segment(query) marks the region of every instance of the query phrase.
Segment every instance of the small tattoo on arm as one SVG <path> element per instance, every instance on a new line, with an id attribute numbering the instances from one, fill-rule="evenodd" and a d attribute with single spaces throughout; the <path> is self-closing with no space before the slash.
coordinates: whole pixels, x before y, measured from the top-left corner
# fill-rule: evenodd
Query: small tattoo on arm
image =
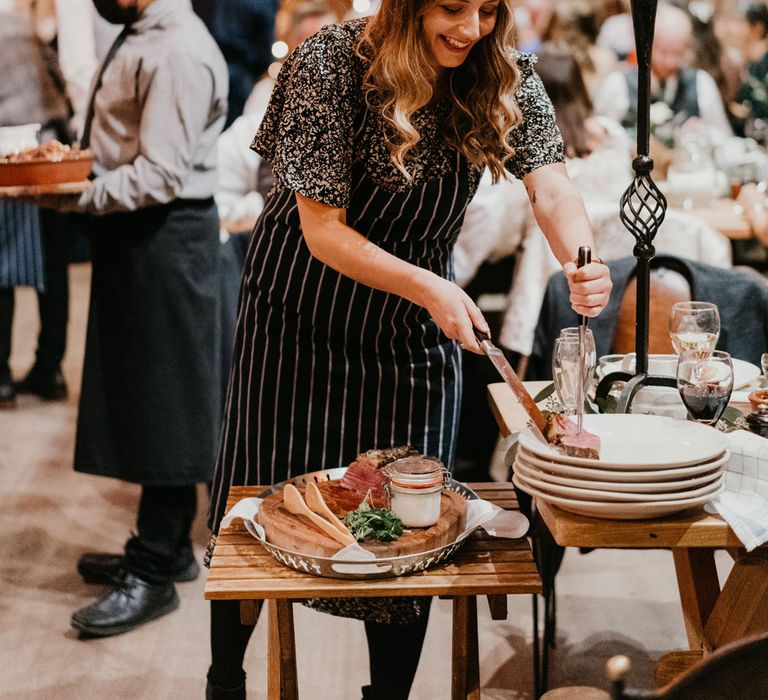
<path id="1" fill-rule="evenodd" d="M 532 204 L 535 204 L 537 200 L 537 198 L 535 190 L 533 190 L 530 195 L 530 200 Z"/>

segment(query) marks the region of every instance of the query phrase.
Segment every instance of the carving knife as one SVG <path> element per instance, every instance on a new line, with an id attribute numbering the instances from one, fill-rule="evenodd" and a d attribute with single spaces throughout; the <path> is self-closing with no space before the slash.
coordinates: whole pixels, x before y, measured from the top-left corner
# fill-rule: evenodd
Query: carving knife
<path id="1" fill-rule="evenodd" d="M 474 329 L 475 335 L 483 350 L 513 392 L 523 408 L 531 419 L 536 427 L 544 436 L 547 422 L 545 417 L 500 349 L 493 344 L 489 334 Z"/>
<path id="2" fill-rule="evenodd" d="M 586 345 L 586 336 L 588 317 L 579 314 L 578 321 L 579 338 L 578 349 L 578 369 L 576 399 L 577 435 L 581 435 L 583 428 L 584 396 L 585 359 Z M 577 267 L 580 268 L 591 262 L 591 250 L 589 246 L 580 246 L 578 250 Z"/>

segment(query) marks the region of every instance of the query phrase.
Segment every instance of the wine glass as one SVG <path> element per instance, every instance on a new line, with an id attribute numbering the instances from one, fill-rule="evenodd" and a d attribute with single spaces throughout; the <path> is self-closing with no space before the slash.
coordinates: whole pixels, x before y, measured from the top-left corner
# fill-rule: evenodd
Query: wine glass
<path id="1" fill-rule="evenodd" d="M 571 414 L 576 412 L 579 382 L 579 328 L 567 328 L 562 330 L 560 336 L 555 342 L 554 350 L 552 358 L 552 369 L 555 388 L 558 397 L 566 412 Z M 592 331 L 586 328 L 584 354 L 584 372 L 581 378 L 583 394 L 585 397 L 594 372 L 596 361 L 596 352 Z"/>
<path id="2" fill-rule="evenodd" d="M 676 353 L 686 351 L 695 351 L 699 353 L 701 358 L 706 357 L 715 348 L 720 331 L 720 319 L 717 305 L 709 302 L 686 301 L 674 303 L 670 312 L 669 327 L 670 340 Z"/>
<path id="3" fill-rule="evenodd" d="M 722 351 L 713 351 L 703 357 L 699 350 L 685 350 L 679 353 L 676 375 L 678 391 L 688 411 L 689 418 L 703 424 L 710 425 L 716 424 L 730 400 L 734 379 L 732 362 L 729 354 Z"/>

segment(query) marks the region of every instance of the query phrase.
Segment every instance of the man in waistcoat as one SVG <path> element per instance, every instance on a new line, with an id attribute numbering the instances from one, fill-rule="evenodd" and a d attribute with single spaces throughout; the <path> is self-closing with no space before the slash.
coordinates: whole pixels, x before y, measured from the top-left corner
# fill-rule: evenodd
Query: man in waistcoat
<path id="1" fill-rule="evenodd" d="M 660 3 L 656 19 L 651 64 L 651 103 L 665 103 L 671 112 L 675 124 L 681 125 L 691 118 L 698 118 L 714 132 L 723 136 L 732 134 L 719 91 L 713 78 L 706 71 L 689 66 L 692 53 L 692 25 L 689 15 L 678 7 Z M 636 126 L 637 112 L 638 70 L 635 66 L 624 70 L 607 75 L 594 98 L 595 113 L 613 118 L 633 133 Z"/>

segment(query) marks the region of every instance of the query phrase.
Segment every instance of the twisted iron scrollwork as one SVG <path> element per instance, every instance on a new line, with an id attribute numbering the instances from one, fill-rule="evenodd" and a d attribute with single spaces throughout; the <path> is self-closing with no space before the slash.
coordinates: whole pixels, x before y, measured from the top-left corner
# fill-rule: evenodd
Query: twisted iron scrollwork
<path id="1" fill-rule="evenodd" d="M 667 205 L 666 198 L 653 180 L 651 174 L 653 162 L 649 156 L 638 156 L 632 164 L 636 174 L 633 181 L 621 197 L 620 204 L 620 218 L 623 224 L 636 240 L 634 255 L 639 258 L 652 258 L 655 254 L 653 243 L 655 237 L 665 217 Z"/>

